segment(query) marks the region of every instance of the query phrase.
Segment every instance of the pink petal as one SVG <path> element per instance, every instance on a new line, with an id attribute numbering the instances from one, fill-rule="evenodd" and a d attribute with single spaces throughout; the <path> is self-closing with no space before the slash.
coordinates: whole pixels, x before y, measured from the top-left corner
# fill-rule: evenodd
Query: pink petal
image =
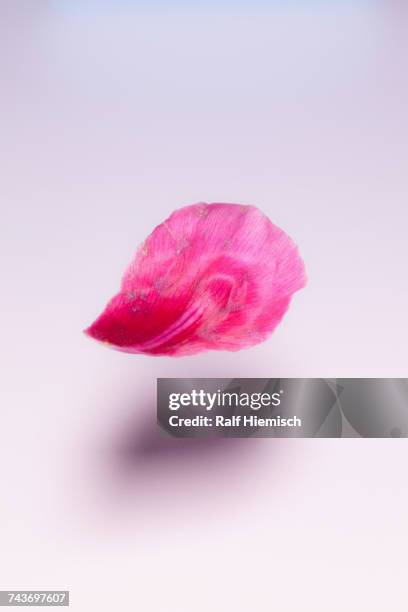
<path id="1" fill-rule="evenodd" d="M 111 299 L 104 311 L 86 331 L 88 335 L 123 351 L 156 355 L 186 355 L 208 350 L 238 350 L 261 342 L 274 330 L 288 308 L 293 293 L 305 286 L 306 281 L 304 265 L 292 240 L 255 207 L 233 204 L 203 204 L 199 203 L 176 210 L 168 219 L 158 226 L 139 248 L 123 278 L 120 292 Z"/>

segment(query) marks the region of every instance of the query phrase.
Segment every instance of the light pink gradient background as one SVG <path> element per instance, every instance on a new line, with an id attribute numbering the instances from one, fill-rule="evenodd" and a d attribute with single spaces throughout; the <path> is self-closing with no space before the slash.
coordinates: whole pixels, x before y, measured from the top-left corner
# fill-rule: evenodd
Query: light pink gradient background
<path id="1" fill-rule="evenodd" d="M 406 470 L 408 451 L 406 440 L 250 440 L 207 449 L 184 443 L 183 453 L 142 450 L 154 434 L 156 377 L 406 376 L 408 336 L 407 228 L 408 94 L 407 15 L 398 3 L 303 4 L 303 8 L 226 8 L 151 10 L 105 4 L 103 9 L 69 11 L 68 3 L 4 1 L 0 5 L 1 127 L 2 361 L 0 471 L 0 589 L 71 588 L 72 610 L 167 612 L 247 611 L 312 612 L 402 612 L 406 610 L 407 532 L 408 496 Z M 81 333 L 117 289 L 122 272 L 140 241 L 175 207 L 201 200 L 255 203 L 296 240 L 307 265 L 310 285 L 295 298 L 286 319 L 268 342 L 242 353 L 211 353 L 183 359 L 149 358 L 116 353 L 89 341 Z M 134 436 L 136 451 L 129 453 L 126 445 Z"/>

